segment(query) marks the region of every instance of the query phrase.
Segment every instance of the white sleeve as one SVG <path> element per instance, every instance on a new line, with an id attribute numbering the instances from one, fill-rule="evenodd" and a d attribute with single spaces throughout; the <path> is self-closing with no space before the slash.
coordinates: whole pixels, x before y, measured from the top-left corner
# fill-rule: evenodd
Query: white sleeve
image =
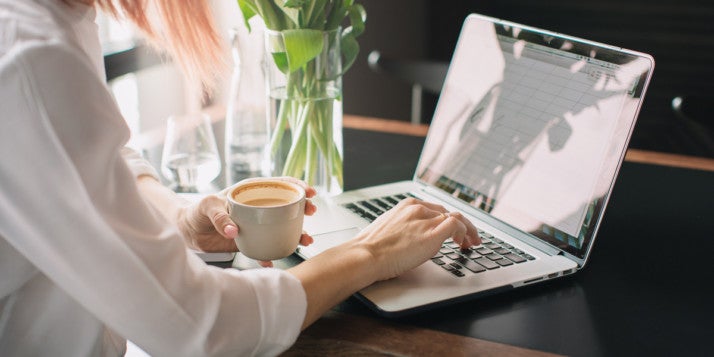
<path id="1" fill-rule="evenodd" d="M 61 46 L 25 47 L 17 56 L 18 60 L 0 73 L 0 97 L 6 98 L 0 140 L 3 157 L 0 163 L 0 206 L 6 216 L 0 234 L 53 282 L 109 327 L 151 354 L 162 355 L 253 355 L 276 354 L 290 346 L 299 333 L 306 312 L 306 297 L 300 282 L 287 272 L 275 269 L 240 271 L 208 266 L 186 249 L 177 230 L 151 211 L 138 192 L 133 174 L 120 153 L 128 137 L 128 130 L 105 86 L 91 70 L 86 58 Z"/>
<path id="2" fill-rule="evenodd" d="M 121 150 L 121 154 L 124 159 L 127 163 L 134 177 L 138 177 L 144 175 L 148 175 L 155 178 L 156 180 L 160 181 L 160 178 L 156 170 L 140 153 L 129 147 L 124 146 Z"/>

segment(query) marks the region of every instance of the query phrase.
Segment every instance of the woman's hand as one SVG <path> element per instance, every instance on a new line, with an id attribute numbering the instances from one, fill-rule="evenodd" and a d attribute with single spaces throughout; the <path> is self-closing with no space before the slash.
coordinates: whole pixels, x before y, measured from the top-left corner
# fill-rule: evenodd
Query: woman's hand
<path id="1" fill-rule="evenodd" d="M 419 265 L 434 256 L 440 248 L 443 241 L 450 237 L 464 248 L 481 244 L 481 240 L 474 225 L 459 212 L 448 212 L 443 206 L 411 198 L 404 200 L 374 221 L 371 225 L 362 231 L 354 242 L 365 247 L 375 259 L 375 280 L 383 280 L 395 277 Z"/>
<path id="2" fill-rule="evenodd" d="M 443 241 L 450 237 L 464 248 L 482 243 L 475 226 L 460 213 L 450 213 L 443 206 L 418 200 L 413 198 L 407 198 L 378 218 L 354 238 L 287 270 L 300 280 L 305 290 L 308 303 L 303 328 L 307 327 L 326 311 L 355 292 L 377 281 L 395 277 L 423 263 L 434 256 L 439 250 Z"/>
<path id="3" fill-rule="evenodd" d="M 187 245 L 193 249 L 208 252 L 238 252 L 234 239 L 239 233 L 239 227 L 231 220 L 226 207 L 226 195 L 229 188 L 216 195 L 207 196 L 197 203 L 181 208 L 177 214 L 177 224 L 186 241 Z M 280 177 L 279 179 L 295 183 L 303 187 L 307 198 L 314 197 L 316 193 L 314 189 L 302 181 L 289 177 Z M 316 206 L 306 199 L 305 215 L 313 215 L 316 211 Z M 300 244 L 306 246 L 313 242 L 313 238 L 304 232 L 300 240 Z M 272 266 L 272 262 L 259 262 L 263 266 Z"/>

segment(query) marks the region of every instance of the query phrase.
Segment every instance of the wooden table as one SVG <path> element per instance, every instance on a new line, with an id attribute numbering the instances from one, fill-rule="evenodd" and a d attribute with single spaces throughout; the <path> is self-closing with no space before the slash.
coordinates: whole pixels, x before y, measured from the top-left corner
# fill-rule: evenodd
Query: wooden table
<path id="1" fill-rule="evenodd" d="M 464 336 L 394 323 L 388 321 L 332 311 L 328 313 L 302 332 L 294 346 L 284 353 L 283 356 L 451 356 L 556 356 L 555 354 L 526 349 Z"/>

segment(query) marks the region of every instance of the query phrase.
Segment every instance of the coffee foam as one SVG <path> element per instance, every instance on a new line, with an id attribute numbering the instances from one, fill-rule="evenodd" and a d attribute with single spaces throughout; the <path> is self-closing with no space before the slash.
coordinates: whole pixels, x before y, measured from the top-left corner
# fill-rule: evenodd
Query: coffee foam
<path id="1" fill-rule="evenodd" d="M 287 201 L 284 205 L 292 203 L 299 200 L 301 197 L 301 191 L 296 189 L 292 184 L 288 183 L 269 181 L 270 182 L 260 181 L 262 182 L 247 183 L 236 188 L 231 193 L 231 197 L 237 204 L 245 204 L 245 202 L 262 199 L 275 199 Z M 270 206 L 262 206 L 265 207 L 272 207 Z"/>

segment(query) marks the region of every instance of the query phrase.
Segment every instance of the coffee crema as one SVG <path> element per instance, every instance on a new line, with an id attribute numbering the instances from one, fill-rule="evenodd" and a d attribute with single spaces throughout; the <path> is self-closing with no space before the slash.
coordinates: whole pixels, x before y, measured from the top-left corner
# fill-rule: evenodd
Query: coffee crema
<path id="1" fill-rule="evenodd" d="M 263 198 L 256 198 L 241 202 L 242 204 L 250 206 L 264 207 L 271 206 L 280 206 L 285 205 L 291 203 L 291 201 L 280 198 L 273 198 L 265 197 Z"/>
<path id="2" fill-rule="evenodd" d="M 288 184 L 281 183 L 277 182 L 256 182 L 247 184 L 232 191 L 231 196 L 237 200 L 238 196 L 248 191 L 255 190 L 270 190 L 275 189 L 288 191 L 294 194 L 298 193 L 295 189 Z"/>

